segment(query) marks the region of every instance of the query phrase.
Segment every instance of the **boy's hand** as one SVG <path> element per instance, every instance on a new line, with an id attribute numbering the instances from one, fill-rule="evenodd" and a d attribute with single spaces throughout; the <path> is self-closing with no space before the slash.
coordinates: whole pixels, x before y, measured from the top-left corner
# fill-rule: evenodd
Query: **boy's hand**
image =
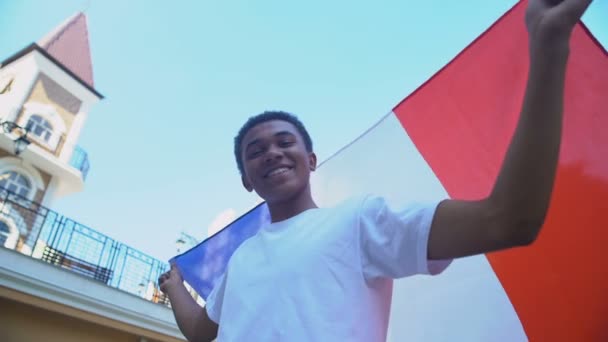
<path id="1" fill-rule="evenodd" d="M 572 30 L 580 19 L 592 0 L 529 0 L 528 7 L 526 13 L 526 24 L 529 34 L 531 45 L 538 47 L 567 47 Z"/>
<path id="2" fill-rule="evenodd" d="M 174 263 L 171 263 L 171 267 L 169 271 L 161 275 L 158 280 L 159 285 L 162 292 L 166 294 L 170 291 L 177 286 L 183 286 L 183 278 L 179 270 Z"/>
<path id="3" fill-rule="evenodd" d="M 218 329 L 218 325 L 209 318 L 204 308 L 197 303 L 184 285 L 182 276 L 179 270 L 175 264 L 171 262 L 171 267 L 169 271 L 161 275 L 158 280 L 161 291 L 166 294 L 169 298 L 174 316 L 180 330 L 189 341 L 212 341 L 217 337 Z"/>

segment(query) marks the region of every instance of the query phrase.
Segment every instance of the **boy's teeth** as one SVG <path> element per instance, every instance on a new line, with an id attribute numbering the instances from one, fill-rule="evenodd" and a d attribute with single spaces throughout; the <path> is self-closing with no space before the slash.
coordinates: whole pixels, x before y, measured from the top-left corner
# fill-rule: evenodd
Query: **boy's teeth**
<path id="1" fill-rule="evenodd" d="M 274 175 L 282 173 L 288 171 L 288 168 L 281 168 L 274 170 L 269 173 L 269 175 Z"/>

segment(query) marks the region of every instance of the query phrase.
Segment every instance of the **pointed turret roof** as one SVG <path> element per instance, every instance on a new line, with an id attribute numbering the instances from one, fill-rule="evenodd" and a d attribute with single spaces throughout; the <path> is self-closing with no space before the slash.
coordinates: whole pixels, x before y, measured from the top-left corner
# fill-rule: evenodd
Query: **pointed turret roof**
<path id="1" fill-rule="evenodd" d="M 93 72 L 86 15 L 82 12 L 78 12 L 58 26 L 37 42 L 38 45 L 82 80 L 90 86 L 94 88 Z"/>
<path id="2" fill-rule="evenodd" d="M 87 20 L 84 13 L 78 12 L 57 27 L 36 43 L 31 44 L 1 62 L 0 67 L 4 67 L 35 51 L 40 53 L 90 91 L 100 99 L 103 99 L 103 95 L 98 92 L 94 87 L 92 62 L 88 35 Z"/>

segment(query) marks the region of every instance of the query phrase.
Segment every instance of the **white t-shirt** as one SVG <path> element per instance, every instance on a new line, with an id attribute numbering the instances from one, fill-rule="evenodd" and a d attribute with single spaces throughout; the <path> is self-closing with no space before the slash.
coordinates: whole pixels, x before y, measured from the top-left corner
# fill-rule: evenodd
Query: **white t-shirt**
<path id="1" fill-rule="evenodd" d="M 219 325 L 218 342 L 239 341 L 382 341 L 386 339 L 392 289 L 392 279 L 419 274 L 437 274 L 447 267 L 450 262 L 427 262 L 427 250 L 430 227 L 438 202 L 431 205 L 413 205 L 399 211 L 393 211 L 382 198 L 368 196 L 363 198 L 349 200 L 333 208 L 308 210 L 287 220 L 267 225 L 241 245 L 231 257 L 226 271 L 207 299 L 206 306 L 209 317 Z"/>

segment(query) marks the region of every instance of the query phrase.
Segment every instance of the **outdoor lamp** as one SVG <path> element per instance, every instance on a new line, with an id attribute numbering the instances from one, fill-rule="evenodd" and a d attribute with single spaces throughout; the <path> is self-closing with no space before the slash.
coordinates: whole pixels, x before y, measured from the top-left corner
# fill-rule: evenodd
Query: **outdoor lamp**
<path id="1" fill-rule="evenodd" d="M 14 122 L 10 121 L 5 121 L 1 123 L 2 128 L 5 133 L 10 133 L 18 127 Z"/>
<path id="2" fill-rule="evenodd" d="M 18 138 L 14 141 L 15 147 L 14 145 L 15 150 L 15 154 L 18 156 L 25 150 L 30 143 L 30 141 L 26 138 L 27 133 Z"/>
<path id="3" fill-rule="evenodd" d="M 28 129 L 22 127 L 18 125 L 12 121 L 2 121 L 0 124 L 4 133 L 8 134 L 12 133 L 17 130 L 21 133 L 19 137 L 14 140 L 14 147 L 15 155 L 19 156 L 27 147 L 31 142 L 27 138 Z"/>

